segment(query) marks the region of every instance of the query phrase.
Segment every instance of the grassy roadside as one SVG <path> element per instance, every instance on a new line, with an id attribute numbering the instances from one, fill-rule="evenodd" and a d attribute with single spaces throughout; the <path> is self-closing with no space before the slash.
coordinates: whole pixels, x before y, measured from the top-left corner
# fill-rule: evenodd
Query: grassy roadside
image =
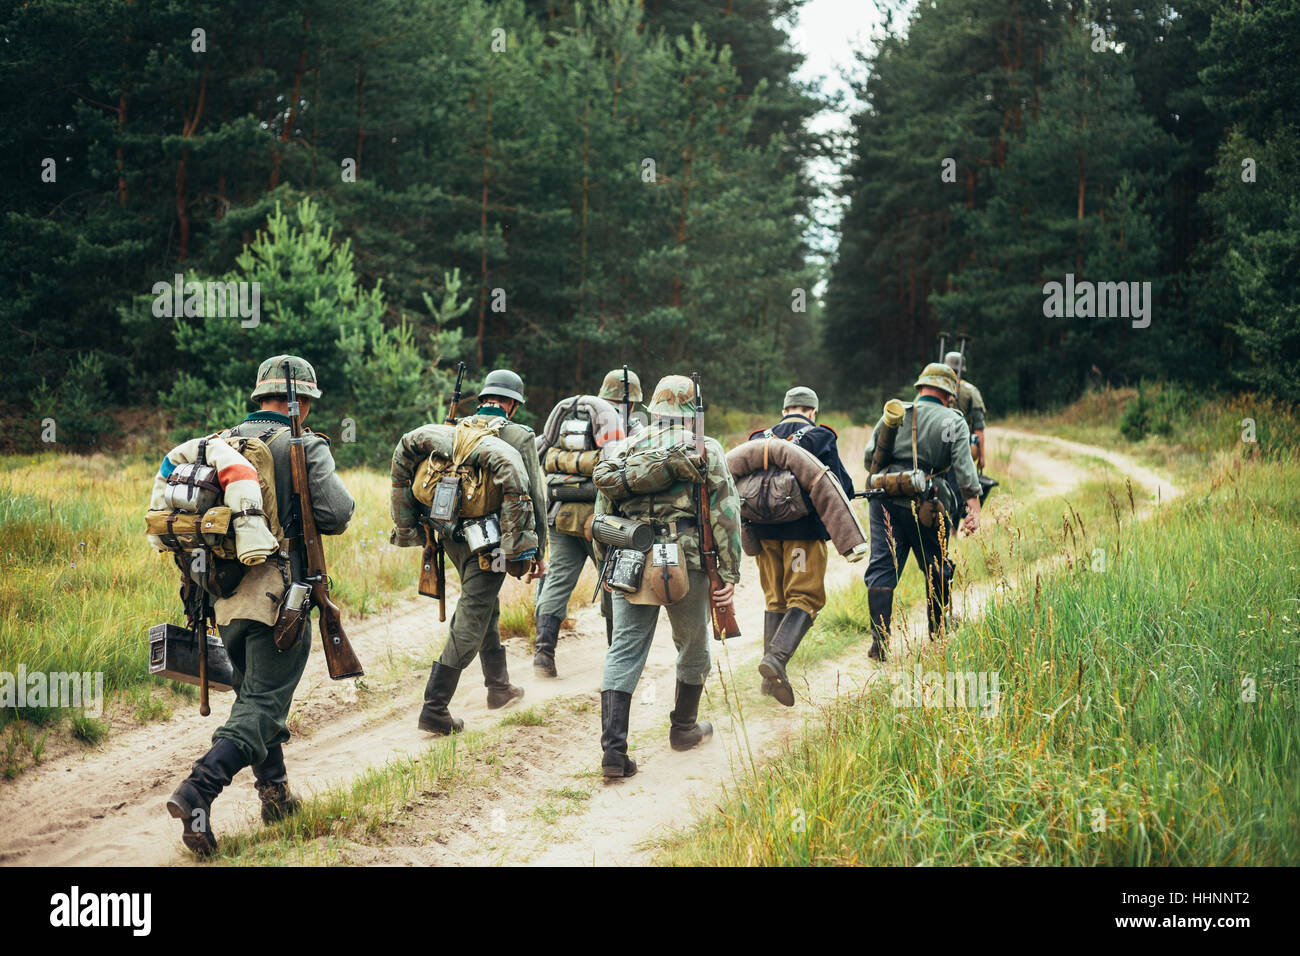
<path id="1" fill-rule="evenodd" d="M 924 652 L 919 672 L 895 669 L 864 695 L 827 710 L 788 753 L 737 784 L 718 813 L 665 843 L 659 861 L 672 865 L 895 864 L 1207 865 L 1294 864 L 1300 857 L 1300 796 L 1293 787 L 1300 767 L 1297 703 L 1300 609 L 1295 584 L 1300 563 L 1300 466 L 1292 456 L 1280 461 L 1219 465 L 1211 478 L 1140 526 L 1093 523 L 1061 548 L 1069 563 L 995 604 L 942 647 Z M 948 674 L 998 675 L 997 714 L 954 701 Z M 1094 547 L 1106 549 L 1105 571 L 1092 571 Z M 914 683 L 930 706 L 905 706 Z"/>
<path id="2" fill-rule="evenodd" d="M 176 570 L 143 539 L 145 497 L 157 463 L 150 460 L 52 454 L 0 458 L 0 671 L 71 671 L 104 672 L 105 714 L 100 719 L 53 708 L 0 709 L 0 732 L 13 747 L 3 767 L 8 776 L 40 754 L 20 740 L 25 734 L 38 741 L 47 729 L 68 727 L 85 742 L 96 743 L 108 730 L 110 720 L 139 721 L 162 718 L 194 696 L 191 690 L 147 675 L 147 629 L 156 622 L 180 620 Z M 417 570 L 415 552 L 389 546 L 388 479 L 376 471 L 346 470 L 341 475 L 357 501 L 357 512 L 347 533 L 328 541 L 327 552 L 337 601 L 352 618 L 373 614 L 412 593 Z"/>

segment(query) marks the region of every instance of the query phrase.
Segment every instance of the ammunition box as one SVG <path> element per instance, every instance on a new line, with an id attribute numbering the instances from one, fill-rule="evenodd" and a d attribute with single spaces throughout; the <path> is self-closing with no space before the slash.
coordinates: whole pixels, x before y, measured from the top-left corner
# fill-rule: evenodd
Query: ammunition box
<path id="1" fill-rule="evenodd" d="M 149 628 L 150 653 L 149 660 L 149 673 L 194 685 L 199 685 L 199 646 L 191 630 L 173 624 L 161 624 Z M 218 635 L 208 634 L 208 684 L 211 691 L 228 691 L 233 689 L 233 669 L 224 645 Z"/>

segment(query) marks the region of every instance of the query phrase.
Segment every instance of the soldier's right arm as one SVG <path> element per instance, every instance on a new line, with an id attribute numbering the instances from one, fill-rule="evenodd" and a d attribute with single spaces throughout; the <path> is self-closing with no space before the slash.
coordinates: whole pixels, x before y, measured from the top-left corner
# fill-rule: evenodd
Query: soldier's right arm
<path id="1" fill-rule="evenodd" d="M 323 534 L 340 534 L 346 530 L 355 510 L 355 501 L 337 474 L 334 460 L 327 440 L 318 435 L 306 435 L 304 445 L 313 514 L 318 530 Z"/>

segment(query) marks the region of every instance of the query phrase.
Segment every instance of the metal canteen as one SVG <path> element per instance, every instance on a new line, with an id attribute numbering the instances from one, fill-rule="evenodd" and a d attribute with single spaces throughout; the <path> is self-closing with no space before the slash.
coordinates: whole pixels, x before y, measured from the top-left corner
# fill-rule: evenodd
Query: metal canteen
<path id="1" fill-rule="evenodd" d="M 164 500 L 169 510 L 200 514 L 205 512 L 216 504 L 219 493 L 212 488 L 219 487 L 216 469 L 210 466 L 191 463 L 186 463 L 177 466 L 168 477 L 164 495 Z M 204 487 L 205 483 L 212 487 Z"/>
<path id="2" fill-rule="evenodd" d="M 461 533 L 472 554 L 477 554 L 493 550 L 500 544 L 501 538 L 499 520 L 494 514 L 481 517 L 463 519 L 461 523 Z"/>

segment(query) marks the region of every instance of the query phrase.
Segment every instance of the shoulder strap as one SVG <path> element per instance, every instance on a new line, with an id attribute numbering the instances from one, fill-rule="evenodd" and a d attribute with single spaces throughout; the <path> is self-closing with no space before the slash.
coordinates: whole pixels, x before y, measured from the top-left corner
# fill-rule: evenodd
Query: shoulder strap
<path id="1" fill-rule="evenodd" d="M 808 425 L 799 429 L 788 438 L 787 440 L 797 444 L 801 441 L 804 436 L 818 426 L 814 425 Z"/>

